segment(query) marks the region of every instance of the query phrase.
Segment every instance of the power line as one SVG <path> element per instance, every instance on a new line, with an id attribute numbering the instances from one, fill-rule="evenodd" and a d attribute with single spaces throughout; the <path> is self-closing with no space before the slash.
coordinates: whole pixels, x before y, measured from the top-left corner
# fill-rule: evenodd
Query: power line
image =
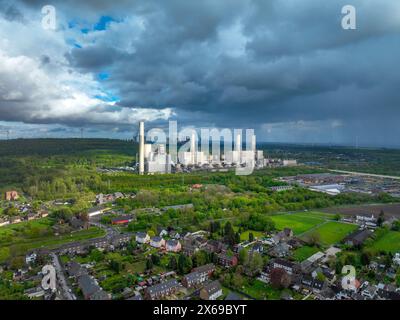
<path id="1" fill-rule="evenodd" d="M 6 139 L 9 140 L 10 138 L 10 130 L 2 130 L 1 132 L 6 134 Z"/>

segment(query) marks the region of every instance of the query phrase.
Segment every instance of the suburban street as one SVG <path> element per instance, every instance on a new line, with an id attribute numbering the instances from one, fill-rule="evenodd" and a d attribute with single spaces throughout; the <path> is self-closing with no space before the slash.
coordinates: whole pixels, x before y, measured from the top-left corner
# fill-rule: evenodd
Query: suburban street
<path id="1" fill-rule="evenodd" d="M 57 283 L 60 287 L 61 288 L 61 292 L 65 299 L 70 300 L 76 300 L 76 299 L 75 295 L 70 292 L 70 289 L 65 278 L 64 272 L 59 260 L 58 256 L 56 254 L 52 253 L 53 263 L 56 270 L 57 276 Z"/>

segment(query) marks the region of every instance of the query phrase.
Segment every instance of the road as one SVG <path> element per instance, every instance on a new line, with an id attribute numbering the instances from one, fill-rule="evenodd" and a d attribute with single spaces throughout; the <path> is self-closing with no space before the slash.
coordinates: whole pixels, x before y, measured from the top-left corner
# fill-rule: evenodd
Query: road
<path id="1" fill-rule="evenodd" d="M 70 289 L 65 278 L 63 269 L 61 265 L 58 257 L 56 254 L 52 253 L 51 255 L 53 260 L 53 264 L 56 270 L 58 283 L 59 285 L 59 289 L 61 286 L 61 292 L 65 299 L 70 300 L 76 300 L 76 299 L 75 295 L 70 292 Z"/>
<path id="2" fill-rule="evenodd" d="M 107 226 L 99 222 L 95 221 L 89 221 L 89 224 L 96 227 L 101 228 L 105 230 L 106 234 L 104 237 L 104 238 L 109 239 L 116 235 L 120 234 L 120 232 L 114 228 L 109 226 Z"/>

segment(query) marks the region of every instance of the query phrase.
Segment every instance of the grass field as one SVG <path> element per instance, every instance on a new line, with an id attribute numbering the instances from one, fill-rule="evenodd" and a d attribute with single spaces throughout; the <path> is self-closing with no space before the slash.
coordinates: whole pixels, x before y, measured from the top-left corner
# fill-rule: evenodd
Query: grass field
<path id="1" fill-rule="evenodd" d="M 274 215 L 270 217 L 275 223 L 276 229 L 281 230 L 287 227 L 292 229 L 295 235 L 298 235 L 307 231 L 312 228 L 317 226 L 325 221 L 330 215 L 322 213 L 312 212 L 303 212 L 299 213 L 290 214 Z"/>
<path id="2" fill-rule="evenodd" d="M 381 237 L 375 241 L 373 241 L 369 248 L 376 251 L 382 251 L 389 252 L 393 253 L 400 252 L 400 232 L 392 231 L 388 231 Z"/>
<path id="3" fill-rule="evenodd" d="M 83 230 L 68 234 L 56 236 L 52 233 L 50 226 L 50 220 L 46 218 L 24 222 L 17 224 L 0 227 L 0 263 L 9 258 L 12 250 L 15 255 L 22 255 L 30 250 L 45 247 L 50 249 L 62 244 L 75 241 L 79 241 L 104 236 L 105 234 L 104 230 L 96 227 L 89 228 L 88 230 Z"/>
<path id="4" fill-rule="evenodd" d="M 318 227 L 312 230 L 312 232 L 317 232 L 320 236 L 320 240 L 322 245 L 331 245 L 339 242 L 349 234 L 354 231 L 359 227 L 356 225 L 343 223 L 339 222 L 329 221 Z M 309 233 L 303 234 L 303 238 L 306 238 Z"/>
<path id="5" fill-rule="evenodd" d="M 296 261 L 301 262 L 305 260 L 320 250 L 316 247 L 304 246 L 295 250 L 293 254 L 293 257 Z"/>
<path id="6" fill-rule="evenodd" d="M 258 300 L 268 299 L 269 300 L 279 300 L 281 294 L 280 290 L 276 290 L 269 285 L 261 281 L 257 280 L 255 280 L 253 284 L 250 286 L 251 285 L 246 286 L 243 290 L 243 292 L 249 295 Z"/>
<path id="7" fill-rule="evenodd" d="M 249 234 L 252 233 L 255 238 L 261 238 L 263 235 L 263 233 L 258 231 L 248 230 L 246 231 L 241 233 L 240 238 L 241 241 L 248 241 L 249 239 Z"/>

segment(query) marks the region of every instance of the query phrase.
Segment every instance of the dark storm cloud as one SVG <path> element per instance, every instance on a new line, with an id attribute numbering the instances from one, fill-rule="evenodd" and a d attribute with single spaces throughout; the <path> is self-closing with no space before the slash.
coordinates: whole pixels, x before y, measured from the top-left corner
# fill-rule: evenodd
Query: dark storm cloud
<path id="1" fill-rule="evenodd" d="M 331 126 L 342 143 L 353 141 L 355 135 L 361 135 L 365 141 L 396 143 L 399 132 L 396 126 L 385 126 L 400 118 L 399 95 L 400 76 L 396 68 L 400 50 L 400 3 L 392 1 L 352 0 L 319 1 L 313 0 L 296 1 L 292 0 L 228 0 L 186 1 L 182 0 L 154 1 L 105 1 L 53 1 L 61 20 L 62 29 L 80 45 L 68 46 L 62 54 L 69 69 L 96 78 L 98 74 L 106 72 L 108 76 L 99 86 L 106 92 L 111 92 L 119 98 L 114 107 L 114 111 L 137 106 L 154 109 L 172 108 L 176 113 L 173 117 L 184 124 L 201 126 L 212 125 L 220 127 L 255 127 L 262 138 L 292 141 L 300 137 L 310 140 L 309 135 L 317 135 L 322 142 L 332 138 Z M 357 10 L 357 30 L 345 30 L 341 28 L 342 6 L 353 3 Z M 83 125 L 89 119 L 70 115 L 58 119 L 56 114 L 30 121 L 58 122 L 73 125 Z M 45 1 L 22 1 L 15 10 L 40 10 Z M 114 18 L 103 31 L 96 31 L 93 27 L 103 15 Z M 17 110 L 9 119 L 29 121 L 29 108 Z M 66 26 L 70 20 L 81 21 L 81 25 L 72 30 Z M 120 124 L 114 131 L 129 130 L 128 124 Z M 105 119 L 103 125 L 115 124 L 115 119 Z M 112 106 L 104 105 L 95 110 L 111 110 Z M 83 25 L 89 29 L 87 33 L 79 32 Z M 154 119 L 154 124 L 160 124 L 160 119 Z M 94 125 L 101 126 L 101 120 Z M 285 131 L 285 125 L 291 128 Z"/>

